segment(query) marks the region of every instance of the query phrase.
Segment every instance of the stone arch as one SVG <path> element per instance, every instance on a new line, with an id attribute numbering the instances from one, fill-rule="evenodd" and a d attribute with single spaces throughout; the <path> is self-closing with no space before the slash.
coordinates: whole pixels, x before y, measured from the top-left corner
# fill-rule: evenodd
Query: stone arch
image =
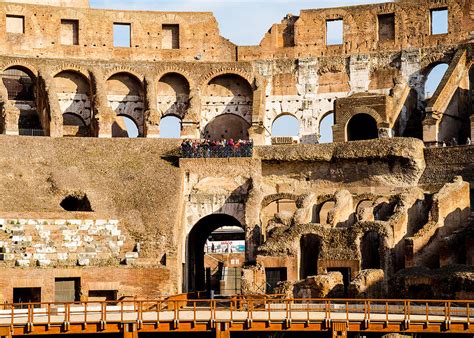
<path id="1" fill-rule="evenodd" d="M 300 197 L 297 195 L 290 193 L 278 193 L 276 194 L 272 194 L 267 196 L 263 199 L 261 203 L 261 207 L 262 209 L 266 207 L 273 202 L 283 199 L 294 200 L 298 207 L 299 207 L 299 201 Z"/>
<path id="2" fill-rule="evenodd" d="M 108 104 L 111 109 L 115 112 L 117 117 L 122 116 L 130 118 L 137 126 L 139 136 L 144 136 L 144 118 L 145 92 L 143 82 L 134 74 L 126 72 L 118 72 L 109 77 L 106 83 Z M 114 123 L 120 125 L 121 121 L 117 121 Z"/>
<path id="3" fill-rule="evenodd" d="M 239 222 L 235 217 L 227 214 L 219 214 L 221 213 L 208 215 L 200 219 L 193 227 L 188 234 L 186 243 L 187 287 L 187 292 L 196 291 L 202 291 L 206 288 L 204 265 L 204 247 L 207 239 L 212 232 L 224 226 L 230 226 L 239 227 L 245 230 L 244 225 Z"/>
<path id="4" fill-rule="evenodd" d="M 199 87 L 201 92 L 205 91 L 207 85 L 214 79 L 224 75 L 232 75 L 240 77 L 246 80 L 252 89 L 255 90 L 255 84 L 257 81 L 256 77 L 252 75 L 253 74 L 239 69 L 230 68 L 228 69 L 221 69 L 213 71 L 203 76 L 200 81 Z"/>
<path id="5" fill-rule="evenodd" d="M 363 113 L 358 113 L 351 117 L 351 119 L 347 122 L 346 127 L 346 141 L 352 141 L 363 140 L 374 139 L 378 138 L 378 133 L 377 122 L 371 114 Z"/>
<path id="6" fill-rule="evenodd" d="M 140 133 L 140 127 L 137 121 L 133 119 L 134 118 L 127 114 L 118 114 L 115 119 L 114 123 L 112 125 L 112 138 L 130 138 L 143 136 Z"/>
<path id="7" fill-rule="evenodd" d="M 67 114 L 71 114 L 80 117 L 84 124 L 80 126 L 74 123 L 68 123 L 72 121 L 63 121 L 65 136 L 89 136 L 92 118 L 91 93 L 90 79 L 82 73 L 74 70 L 65 70 L 58 73 L 54 76 L 54 80 L 60 108 L 63 117 Z"/>
<path id="8" fill-rule="evenodd" d="M 212 121 L 221 116 L 228 116 L 237 127 L 247 129 L 239 135 L 248 140 L 248 130 L 252 122 L 253 104 L 253 90 L 248 80 L 239 75 L 230 73 L 226 73 L 214 77 L 209 80 L 201 92 L 201 105 L 202 109 L 201 116 L 201 132 L 204 137 L 208 137 L 209 128 L 208 125 Z M 234 117 L 229 117 L 230 115 L 238 116 L 247 123 L 245 124 Z M 227 130 L 229 132 L 231 126 L 226 126 L 221 132 Z M 227 137 L 225 132 L 218 136 Z"/>
<path id="9" fill-rule="evenodd" d="M 29 68 L 23 65 L 12 64 L 5 67 L 1 75 L 3 83 L 6 89 L 6 95 L 5 99 L 11 101 L 19 111 L 18 121 L 12 123 L 17 123 L 19 135 L 38 136 L 44 136 L 45 132 L 42 123 L 43 122 L 38 111 L 38 79 L 36 74 Z"/>
<path id="10" fill-rule="evenodd" d="M 158 109 L 161 113 L 162 116 L 172 115 L 183 119 L 187 113 L 189 107 L 190 93 L 190 83 L 187 77 L 178 72 L 168 72 L 161 75 L 159 78 L 157 86 L 157 93 Z"/>
<path id="11" fill-rule="evenodd" d="M 5 64 L 1 66 L 3 72 L 9 69 L 20 69 L 26 73 L 35 80 L 37 79 L 38 75 L 38 71 L 33 65 L 15 60 L 15 61 L 10 62 Z"/>
<path id="12" fill-rule="evenodd" d="M 281 136 L 286 137 L 299 137 L 301 133 L 301 122 L 294 114 L 288 113 L 284 113 L 279 115 L 273 120 L 272 125 L 272 136 L 277 137 Z M 289 131 L 285 132 L 283 131 L 285 127 L 289 127 Z"/>

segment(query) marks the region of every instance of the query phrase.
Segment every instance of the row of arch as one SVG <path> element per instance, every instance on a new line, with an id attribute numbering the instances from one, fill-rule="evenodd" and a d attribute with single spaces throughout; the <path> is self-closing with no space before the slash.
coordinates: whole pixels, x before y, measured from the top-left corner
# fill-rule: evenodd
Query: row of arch
<path id="1" fill-rule="evenodd" d="M 191 101 L 190 83 L 184 75 L 174 72 L 164 74 L 158 81 L 154 89 L 148 92 L 146 86 L 136 75 L 126 72 L 119 72 L 109 77 L 105 82 L 107 105 L 117 114 L 112 129 L 112 137 L 145 136 L 145 113 L 150 99 L 161 117 L 162 137 L 180 137 L 181 123 L 188 113 Z M 242 75 L 226 73 L 214 76 L 202 89 L 200 107 L 208 122 L 201 131 L 201 136 L 212 139 L 233 138 L 248 139 L 248 130 L 252 121 L 253 89 L 250 83 Z M 66 132 L 69 128 L 80 136 L 91 136 L 94 117 L 93 98 L 92 88 L 90 79 L 79 71 L 71 70 L 64 70 L 55 75 L 53 79 Z M 21 111 L 19 129 L 29 130 L 42 129 L 40 116 L 42 107 L 37 78 L 32 71 L 22 66 L 11 66 L 2 73 L 3 83 L 7 90 L 8 97 Z M 240 127 L 232 129 L 229 127 L 236 124 Z M 229 121 L 222 119 L 223 114 L 227 116 Z"/>

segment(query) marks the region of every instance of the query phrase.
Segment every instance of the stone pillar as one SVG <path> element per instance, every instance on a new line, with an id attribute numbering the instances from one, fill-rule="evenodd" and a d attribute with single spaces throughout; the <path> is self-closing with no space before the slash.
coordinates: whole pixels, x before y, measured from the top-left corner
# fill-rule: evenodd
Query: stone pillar
<path id="1" fill-rule="evenodd" d="M 471 142 L 474 138 L 474 115 L 471 115 L 470 118 L 470 132 L 471 130 L 470 136 Z"/>
<path id="2" fill-rule="evenodd" d="M 181 130 L 181 138 L 200 139 L 200 129 L 201 106 L 201 102 L 200 91 L 196 88 L 191 88 L 190 92 L 190 96 L 188 112 L 185 116 L 182 121 Z"/>
<path id="3" fill-rule="evenodd" d="M 381 138 L 392 138 L 394 134 L 393 131 L 392 127 L 391 129 L 388 123 L 380 123 L 378 126 L 378 137 Z"/>
<path id="4" fill-rule="evenodd" d="M 136 325 L 138 325 L 135 323 L 125 323 L 123 324 L 123 328 L 122 335 L 123 333 L 123 338 L 138 338 L 138 334 Z"/>
<path id="5" fill-rule="evenodd" d="M 262 85 L 254 91 L 253 94 L 252 119 L 252 124 L 249 130 L 249 138 L 252 139 L 255 145 L 265 145 L 265 132 L 264 123 L 263 119 L 265 111 L 265 92 L 261 89 Z"/>
<path id="6" fill-rule="evenodd" d="M 229 338 L 231 337 L 228 323 L 221 323 L 217 322 L 216 325 L 215 334 L 216 332 L 216 338 Z"/>
<path id="7" fill-rule="evenodd" d="M 19 129 L 18 125 L 19 125 L 20 110 L 7 100 L 3 105 L 1 115 L 2 113 L 2 120 L 3 126 L 2 130 L 3 134 L 8 135 L 19 135 Z"/>
<path id="8" fill-rule="evenodd" d="M 108 104 L 106 84 L 103 73 L 100 69 L 94 69 L 89 73 L 91 73 L 93 98 L 92 103 L 94 114 L 93 124 L 96 131 L 96 136 L 103 138 L 108 138 L 112 137 L 112 126 L 115 120 L 116 113 L 110 108 Z"/>
<path id="9" fill-rule="evenodd" d="M 49 110 L 49 136 L 54 137 L 63 137 L 63 118 L 61 110 L 59 105 L 59 101 L 55 86 L 54 79 L 51 75 L 51 70 L 46 68 L 39 70 L 39 77 L 43 85 L 47 100 L 46 102 L 47 110 Z M 48 119 L 48 118 L 40 115 L 43 122 L 43 128 L 45 127 L 45 123 Z M 42 98 L 37 98 L 38 100 Z"/>
<path id="10" fill-rule="evenodd" d="M 423 142 L 424 140 L 426 146 L 431 147 L 435 147 L 440 145 L 439 142 L 438 138 L 439 124 L 439 120 L 435 114 L 431 113 L 427 113 L 426 117 L 423 121 Z"/>
<path id="11" fill-rule="evenodd" d="M 145 137 L 150 138 L 160 138 L 160 128 L 161 112 L 158 111 L 157 102 L 156 77 L 152 76 L 145 76 L 145 88 L 146 92 L 145 103 L 146 107 L 145 114 Z"/>

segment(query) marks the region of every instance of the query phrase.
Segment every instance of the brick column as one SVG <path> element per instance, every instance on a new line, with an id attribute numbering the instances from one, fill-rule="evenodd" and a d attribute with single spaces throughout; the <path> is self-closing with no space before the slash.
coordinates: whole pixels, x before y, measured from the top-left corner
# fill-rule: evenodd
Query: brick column
<path id="1" fill-rule="evenodd" d="M 253 91 L 252 119 L 252 124 L 249 130 L 249 138 L 253 140 L 255 145 L 265 145 L 265 132 L 264 123 L 263 119 L 265 110 L 265 93 L 260 87 Z"/>
<path id="2" fill-rule="evenodd" d="M 145 76 L 145 88 L 146 92 L 145 103 L 146 107 L 145 114 L 145 137 L 150 138 L 160 138 L 160 128 L 161 112 L 158 111 L 157 102 L 156 81 L 156 77 L 152 76 Z"/>
<path id="3" fill-rule="evenodd" d="M 423 121 L 423 140 L 427 146 L 432 147 L 440 146 L 439 145 L 438 135 L 439 129 L 439 121 L 438 117 L 434 114 L 432 113 L 428 113 L 426 117 Z"/>
<path id="4" fill-rule="evenodd" d="M 190 98 L 188 111 L 187 113 L 181 122 L 181 138 L 187 138 L 196 139 L 200 138 L 200 130 L 199 130 L 201 114 L 201 102 L 200 91 L 196 88 L 191 88 L 190 93 Z"/>
<path id="5" fill-rule="evenodd" d="M 93 124 L 96 131 L 96 136 L 103 138 L 108 138 L 112 137 L 112 126 L 115 120 L 116 113 L 110 108 L 108 104 L 106 84 L 103 73 L 100 69 L 94 69 L 89 73 L 91 73 L 93 98 L 92 103 L 94 114 Z"/>
<path id="6" fill-rule="evenodd" d="M 46 96 L 47 101 L 45 102 L 47 110 L 49 110 L 49 122 L 48 117 L 39 115 L 43 123 L 43 128 L 45 127 L 47 120 L 49 123 L 49 136 L 54 137 L 63 137 L 63 118 L 62 113 L 60 109 L 59 102 L 55 86 L 54 79 L 51 75 L 51 70 L 46 68 L 39 70 L 39 77 L 42 83 Z M 42 98 L 37 98 L 38 100 Z"/>

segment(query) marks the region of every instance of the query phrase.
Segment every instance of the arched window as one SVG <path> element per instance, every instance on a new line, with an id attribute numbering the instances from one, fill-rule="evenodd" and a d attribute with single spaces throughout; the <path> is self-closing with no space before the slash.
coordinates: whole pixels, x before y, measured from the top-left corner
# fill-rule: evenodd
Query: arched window
<path id="1" fill-rule="evenodd" d="M 374 118 L 368 114 L 361 113 L 354 116 L 350 119 L 347 125 L 347 141 L 366 140 L 378 138 L 378 131 L 377 124 Z"/>
<path id="2" fill-rule="evenodd" d="M 107 96 L 109 106 L 114 110 L 117 115 L 116 124 L 123 130 L 128 130 L 128 137 L 135 137 L 135 127 L 138 129 L 138 135 L 143 137 L 144 131 L 144 117 L 143 113 L 144 105 L 144 92 L 143 85 L 140 80 L 131 74 L 122 72 L 111 76 L 107 81 Z M 123 124 L 127 123 L 128 129 L 121 125 L 122 121 L 119 120 L 123 120 Z M 118 118 L 120 116 L 129 118 L 129 120 Z M 136 125 L 131 125 L 130 120 Z M 125 137 L 123 136 L 115 136 L 118 137 Z"/>
<path id="3" fill-rule="evenodd" d="M 332 128 L 334 124 L 334 112 L 333 114 L 332 112 L 323 117 L 323 118 L 320 123 L 319 128 L 319 135 L 320 133 L 319 143 L 332 143 L 333 141 L 333 132 Z"/>
<path id="4" fill-rule="evenodd" d="M 186 115 L 189 104 L 189 100 L 190 88 L 188 80 L 180 74 L 174 73 L 167 73 L 160 78 L 157 88 L 158 104 L 159 110 L 163 112 L 164 115 L 173 115 L 182 118 Z"/>
<path id="5" fill-rule="evenodd" d="M 116 117 L 115 121 L 112 126 L 112 137 L 123 138 L 137 138 L 139 135 L 139 130 L 137 125 L 134 120 L 127 116 L 120 115 Z"/>
<path id="6" fill-rule="evenodd" d="M 286 114 L 275 119 L 272 125 L 272 137 L 295 137 L 299 136 L 300 126 L 299 120 L 292 115 Z"/>
<path id="7" fill-rule="evenodd" d="M 160 137 L 163 138 L 180 138 L 181 134 L 181 120 L 178 118 L 174 116 L 166 116 L 161 119 L 160 124 Z"/>
<path id="8" fill-rule="evenodd" d="M 64 136 L 89 136 L 92 113 L 90 95 L 90 89 L 89 80 L 83 75 L 74 71 L 62 71 L 54 77 L 54 80 L 60 108 L 63 114 Z"/>
<path id="9" fill-rule="evenodd" d="M 426 79 L 425 86 L 425 99 L 428 99 L 432 97 L 439 85 L 442 79 L 448 68 L 448 64 L 444 63 L 440 64 L 439 64 L 432 68 L 428 75 Z"/>

